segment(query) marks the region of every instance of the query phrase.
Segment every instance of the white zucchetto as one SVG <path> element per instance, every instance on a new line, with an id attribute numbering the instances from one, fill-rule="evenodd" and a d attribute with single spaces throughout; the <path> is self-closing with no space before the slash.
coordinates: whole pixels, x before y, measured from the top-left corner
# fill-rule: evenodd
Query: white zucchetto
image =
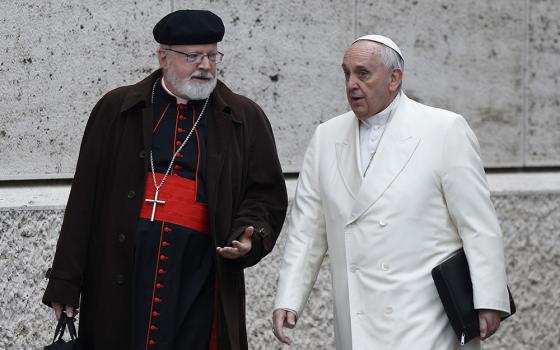
<path id="1" fill-rule="evenodd" d="M 394 43 L 394 41 L 387 37 L 381 35 L 371 34 L 370 35 L 366 35 L 358 38 L 352 44 L 356 43 L 358 41 L 365 40 L 380 43 L 394 50 L 400 57 L 404 62 L 404 58 L 399 47 Z"/>

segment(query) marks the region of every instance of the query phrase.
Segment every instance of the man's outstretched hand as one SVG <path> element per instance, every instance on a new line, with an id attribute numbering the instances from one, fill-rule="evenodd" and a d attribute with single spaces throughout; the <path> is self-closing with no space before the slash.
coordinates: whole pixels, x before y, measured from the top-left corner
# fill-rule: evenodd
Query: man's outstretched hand
<path id="1" fill-rule="evenodd" d="M 244 256 L 251 250 L 252 246 L 252 242 L 251 238 L 253 234 L 254 230 L 254 226 L 248 226 L 244 231 L 237 240 L 232 241 L 231 247 L 217 247 L 216 249 L 218 253 L 225 258 L 232 259 L 236 259 L 240 258 Z"/>

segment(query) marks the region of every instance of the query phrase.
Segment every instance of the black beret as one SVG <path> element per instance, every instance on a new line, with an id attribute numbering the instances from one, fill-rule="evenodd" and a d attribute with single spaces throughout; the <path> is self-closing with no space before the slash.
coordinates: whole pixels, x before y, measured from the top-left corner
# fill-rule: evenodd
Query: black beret
<path id="1" fill-rule="evenodd" d="M 153 30 L 153 34 L 156 41 L 161 44 L 170 45 L 186 45 L 207 44 L 220 42 L 224 35 L 225 29 L 222 20 L 215 14 L 206 10 L 178 10 L 167 15 L 160 20 L 155 26 Z"/>

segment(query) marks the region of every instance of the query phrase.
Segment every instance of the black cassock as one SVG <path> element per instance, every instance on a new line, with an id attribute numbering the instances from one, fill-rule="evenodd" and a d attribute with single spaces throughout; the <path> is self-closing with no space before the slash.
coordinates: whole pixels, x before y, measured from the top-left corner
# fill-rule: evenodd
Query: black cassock
<path id="1" fill-rule="evenodd" d="M 166 202 L 155 204 L 155 218 L 151 221 L 154 206 L 153 202 L 144 201 L 135 238 L 135 266 L 133 290 L 133 323 L 132 336 L 133 349 L 175 349 L 206 350 L 215 348 L 218 309 L 214 267 L 215 251 L 208 230 L 208 217 L 206 187 L 206 119 L 204 115 L 175 160 L 169 175 L 159 192 L 157 200 Z M 191 101 L 187 104 L 177 104 L 176 98 L 165 91 L 158 79 L 154 92 L 154 124 L 152 150 L 156 181 L 159 185 L 175 152 L 186 138 L 203 107 L 205 101 Z M 145 199 L 154 200 L 155 190 L 151 170 L 146 176 Z"/>

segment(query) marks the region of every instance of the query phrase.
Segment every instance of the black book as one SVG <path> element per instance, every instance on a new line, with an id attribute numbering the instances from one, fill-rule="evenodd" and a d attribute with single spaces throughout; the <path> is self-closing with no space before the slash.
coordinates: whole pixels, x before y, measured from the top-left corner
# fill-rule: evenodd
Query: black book
<path id="1" fill-rule="evenodd" d="M 474 309 L 472 282 L 470 276 L 468 263 L 463 248 L 451 254 L 451 256 L 432 269 L 432 276 L 445 311 L 456 335 L 462 345 L 475 338 L 480 336 L 479 327 L 478 311 Z M 511 314 L 501 319 L 504 319 L 514 314 L 516 309 L 512 296 L 508 288 L 509 299 Z"/>

